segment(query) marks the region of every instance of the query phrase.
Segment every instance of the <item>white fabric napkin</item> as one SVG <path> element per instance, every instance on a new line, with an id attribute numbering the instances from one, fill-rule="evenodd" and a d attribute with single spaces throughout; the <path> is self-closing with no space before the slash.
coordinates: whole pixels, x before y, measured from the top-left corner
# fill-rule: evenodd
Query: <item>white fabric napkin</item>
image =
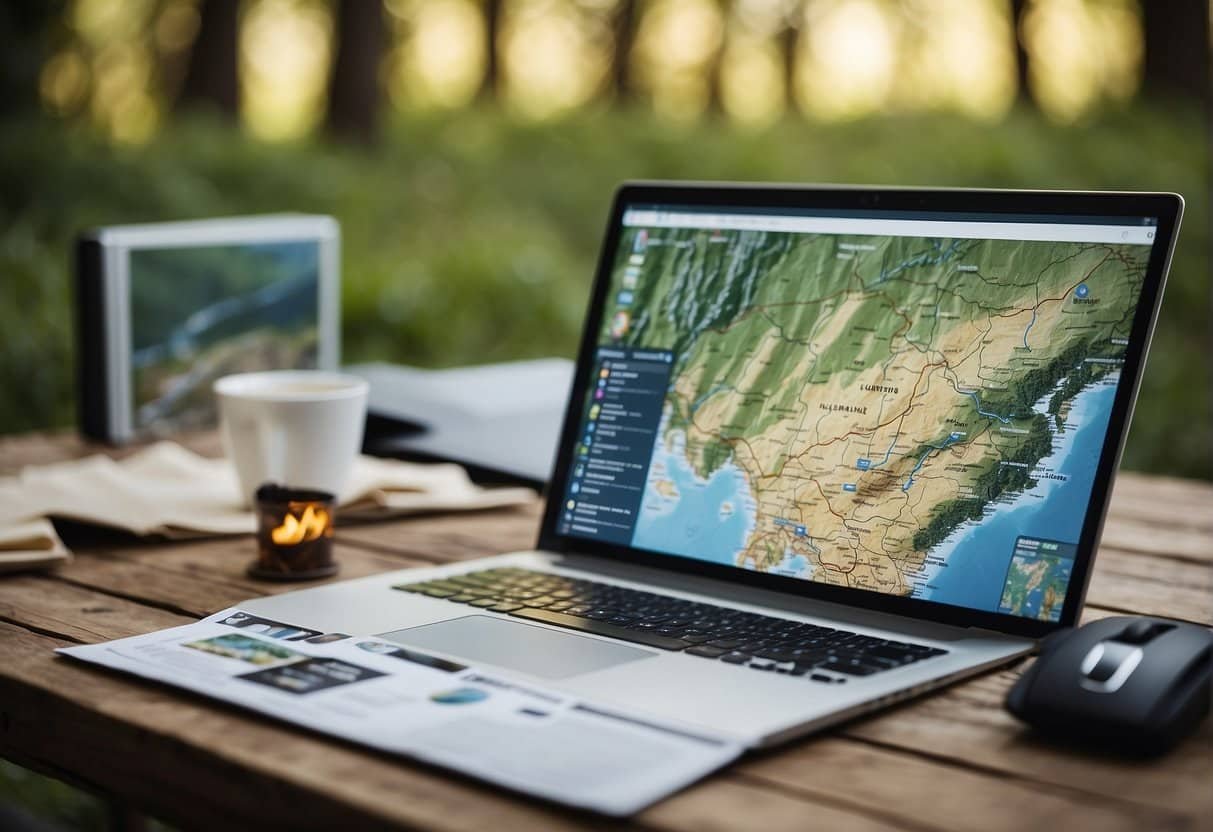
<path id="1" fill-rule="evenodd" d="M 57 517 L 121 529 L 140 535 L 162 535 L 175 538 L 203 535 L 254 533 L 257 523 L 253 511 L 243 507 L 235 471 L 225 459 L 208 459 L 170 442 L 160 442 L 119 461 L 100 455 L 73 461 L 25 468 L 15 477 L 0 478 L 0 551 L 16 552 L 45 554 L 56 549 L 66 552 L 46 517 Z M 425 465 L 360 456 L 356 461 L 344 491 L 340 495 L 338 521 L 379 518 L 422 512 L 472 510 L 522 504 L 534 498 L 534 492 L 525 488 L 484 489 L 471 482 L 463 468 L 450 464 Z"/>

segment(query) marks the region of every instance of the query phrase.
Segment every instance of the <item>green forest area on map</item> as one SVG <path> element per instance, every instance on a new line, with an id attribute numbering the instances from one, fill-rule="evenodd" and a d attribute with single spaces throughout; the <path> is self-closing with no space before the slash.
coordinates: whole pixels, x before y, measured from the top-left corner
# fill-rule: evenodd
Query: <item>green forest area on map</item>
<path id="1" fill-rule="evenodd" d="M 730 461 L 743 469 L 756 503 L 753 532 L 735 560 L 737 565 L 765 571 L 799 554 L 812 580 L 908 595 L 930 550 L 961 525 L 1036 484 L 1037 464 L 1050 453 L 1077 393 L 1120 367 L 1127 346 L 1150 247 L 1138 245 L 827 235 L 675 228 L 625 229 L 612 275 L 612 310 L 605 322 L 601 342 L 673 350 L 677 357 L 668 395 L 665 440 L 684 435 L 687 461 L 703 479 Z"/>

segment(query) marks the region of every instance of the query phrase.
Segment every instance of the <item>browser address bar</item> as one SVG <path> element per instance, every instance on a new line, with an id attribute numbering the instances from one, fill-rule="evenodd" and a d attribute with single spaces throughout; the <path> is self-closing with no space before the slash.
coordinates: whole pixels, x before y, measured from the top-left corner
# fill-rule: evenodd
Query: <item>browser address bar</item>
<path id="1" fill-rule="evenodd" d="M 1152 245 L 1156 230 L 1154 226 L 1131 225 L 1104 225 L 1057 223 L 953 221 L 771 216 L 627 209 L 623 217 L 623 225 L 630 227 L 765 231 L 814 234 L 913 237 L 956 239 L 1000 239 L 1022 241 L 1113 243 L 1137 245 Z"/>

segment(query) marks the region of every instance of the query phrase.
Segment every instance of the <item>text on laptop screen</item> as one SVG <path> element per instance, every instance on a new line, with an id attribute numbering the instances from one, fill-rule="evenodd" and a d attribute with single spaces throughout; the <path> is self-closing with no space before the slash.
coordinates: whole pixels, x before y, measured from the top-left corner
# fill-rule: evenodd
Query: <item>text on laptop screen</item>
<path id="1" fill-rule="evenodd" d="M 557 528 L 563 534 L 779 575 L 1049 621 L 1060 617 L 1156 228 L 1153 219 L 850 214 L 825 216 L 632 205 L 624 211 L 589 386 Z"/>

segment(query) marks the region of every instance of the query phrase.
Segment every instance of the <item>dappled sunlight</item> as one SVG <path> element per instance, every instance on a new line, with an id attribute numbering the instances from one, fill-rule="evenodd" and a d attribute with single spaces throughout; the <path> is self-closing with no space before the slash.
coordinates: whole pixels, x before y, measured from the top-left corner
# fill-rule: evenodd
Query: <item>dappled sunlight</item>
<path id="1" fill-rule="evenodd" d="M 200 15 L 193 0 L 170 0 L 161 5 L 161 11 L 153 25 L 153 37 L 158 51 L 171 54 L 184 51 L 190 47 L 197 33 L 200 22 Z"/>
<path id="2" fill-rule="evenodd" d="M 1032 57 L 1030 79 L 1034 93 L 1043 109 L 1054 119 L 1065 122 L 1074 121 L 1093 109 L 1102 98 L 1123 101 L 1132 96 L 1139 86 L 1143 53 L 1140 17 L 1133 0 L 1047 0 L 1035 0 L 1028 8 L 1022 27 L 1026 46 Z M 1170 2 L 1166 0 L 1149 0 L 1153 2 Z"/>
<path id="3" fill-rule="evenodd" d="M 772 123 L 787 113 L 789 97 L 789 67 L 794 65 L 800 22 L 796 0 L 738 0 L 731 7 L 731 15 L 726 21 L 725 45 L 719 69 L 722 106 L 725 113 L 742 124 L 759 127 Z"/>
<path id="4" fill-rule="evenodd" d="M 108 42 L 134 39 L 144 27 L 155 5 L 155 0 L 77 0 L 71 7 L 68 18 L 71 24 L 84 40 L 95 46 Z"/>
<path id="5" fill-rule="evenodd" d="M 502 35 L 503 51 L 504 96 L 507 104 L 526 117 L 547 118 L 574 108 L 586 102 L 597 90 L 609 66 L 610 58 L 608 32 L 593 31 L 574 5 L 563 0 L 521 0 L 511 4 Z"/>
<path id="6" fill-rule="evenodd" d="M 106 125 L 114 138 L 123 141 L 137 142 L 149 138 L 155 130 L 158 118 L 158 111 L 149 93 L 149 83 L 152 63 L 148 48 L 137 43 L 120 42 L 107 44 L 98 55 L 95 64 L 97 78 L 90 107 L 92 115 L 97 122 Z"/>
<path id="7" fill-rule="evenodd" d="M 898 108 L 908 110 L 953 109 L 975 118 L 998 119 L 1006 113 L 1016 97 L 1015 34 L 1010 18 L 1008 5 L 960 0 L 914 0 L 906 3 L 905 31 L 892 98 Z"/>
<path id="8" fill-rule="evenodd" d="M 778 34 L 789 23 L 798 23 L 797 16 L 798 0 L 736 0 L 731 9 L 733 23 L 757 36 L 768 37 Z"/>
<path id="9" fill-rule="evenodd" d="M 151 137 L 160 121 L 154 68 L 156 57 L 150 45 L 138 35 L 148 27 L 157 6 L 150 0 L 77 0 L 69 9 L 68 22 L 80 40 L 73 46 L 65 47 L 51 57 L 43 67 L 39 80 L 39 90 L 50 111 L 60 115 L 87 114 L 90 120 L 118 141 L 139 142 Z"/>
<path id="10" fill-rule="evenodd" d="M 80 52 L 76 50 L 65 50 L 50 58 L 42 69 L 39 86 L 42 98 L 52 113 L 62 116 L 69 116 L 76 112 L 86 103 L 89 92 L 89 68 Z"/>
<path id="11" fill-rule="evenodd" d="M 655 0 L 643 18 L 635 47 L 637 73 L 642 84 L 652 98 L 655 110 L 661 115 L 680 120 L 696 117 L 704 110 L 708 102 L 710 86 L 707 70 L 722 42 L 723 22 L 718 6 L 711 0 Z"/>
<path id="12" fill-rule="evenodd" d="M 784 57 L 770 39 L 760 39 L 748 34 L 738 34 L 730 38 L 722 58 L 721 73 L 722 102 L 725 112 L 741 123 L 756 126 L 768 125 L 778 119 L 785 112 L 786 86 L 784 74 Z"/>
<path id="13" fill-rule="evenodd" d="M 896 58 L 896 23 L 878 0 L 810 0 L 806 7 L 804 28 L 808 35 L 807 42 L 801 50 L 797 91 L 801 107 L 809 114 L 824 120 L 847 119 L 865 115 L 884 105 L 893 87 Z"/>
<path id="14" fill-rule="evenodd" d="M 387 88 L 393 102 L 400 108 L 454 108 L 467 104 L 477 94 L 485 68 L 485 27 L 479 4 L 470 0 L 396 0 L 388 4 L 398 45 L 390 52 Z"/>
<path id="15" fill-rule="evenodd" d="M 987 122 L 1004 118 L 1019 94 L 1011 0 L 640 0 L 621 55 L 615 25 L 624 0 L 502 0 L 492 85 L 489 78 L 485 0 L 384 0 L 386 41 L 381 75 L 387 103 L 405 112 L 462 108 L 482 94 L 525 120 L 553 119 L 616 94 L 644 101 L 659 118 L 693 122 L 712 109 L 739 123 L 761 127 L 792 114 L 824 122 L 852 120 L 880 113 L 953 112 Z M 176 94 L 200 21 L 199 0 L 69 0 L 64 22 L 67 30 L 42 68 L 38 87 L 47 111 L 61 117 L 85 116 L 116 139 L 140 143 L 154 134 Z M 1142 81 L 1143 39 L 1140 0 L 1030 0 L 1021 26 L 1033 99 L 1050 119 L 1066 124 L 1136 95 Z M 335 45 L 333 0 L 243 0 L 239 40 L 241 117 L 252 133 L 267 140 L 289 139 L 313 133 L 323 117 Z"/>
<path id="16" fill-rule="evenodd" d="M 264 139 L 287 139 L 305 135 L 316 125 L 322 113 L 332 49 L 332 17 L 329 5 L 319 0 L 256 0 L 246 8 L 241 28 L 239 47 L 242 115 L 251 132 Z"/>

